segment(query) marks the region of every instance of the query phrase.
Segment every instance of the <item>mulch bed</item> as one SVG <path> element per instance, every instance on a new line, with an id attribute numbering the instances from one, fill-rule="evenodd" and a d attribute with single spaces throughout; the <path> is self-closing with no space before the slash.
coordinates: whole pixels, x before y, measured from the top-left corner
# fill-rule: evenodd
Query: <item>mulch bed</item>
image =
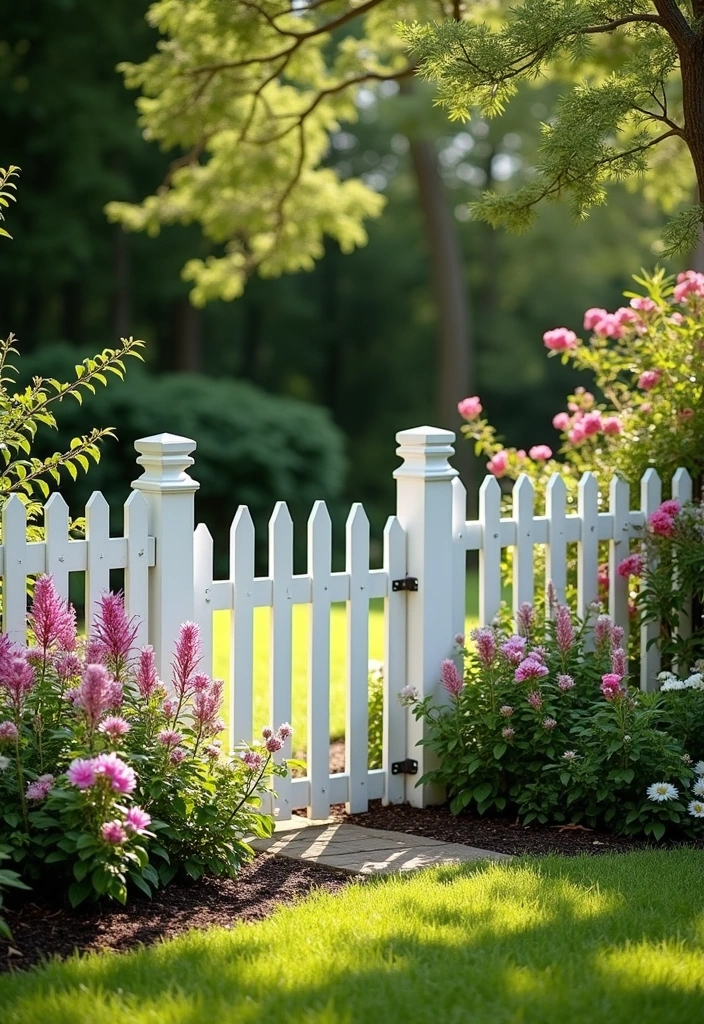
<path id="1" fill-rule="evenodd" d="M 91 906 L 70 910 L 43 902 L 33 902 L 31 893 L 26 903 L 6 906 L 4 913 L 14 935 L 10 945 L 0 938 L 0 971 L 28 968 L 51 956 L 68 957 L 75 949 L 82 952 L 102 950 L 124 951 L 174 937 L 193 928 L 230 927 L 237 922 L 259 920 L 271 914 L 276 907 L 296 900 L 319 888 L 333 894 L 350 882 L 350 875 L 313 865 L 261 854 L 241 871 L 235 881 L 210 878 L 187 884 L 173 884 L 150 899 L 135 898 L 125 908 L 114 905 Z"/>
<path id="2" fill-rule="evenodd" d="M 397 831 L 514 855 L 543 855 L 553 853 L 566 855 L 614 853 L 654 848 L 655 844 L 642 840 L 574 827 L 524 826 L 517 822 L 499 818 L 478 818 L 465 813 L 455 817 L 446 806 L 418 810 L 407 805 L 383 806 L 375 800 L 366 814 L 346 815 L 343 807 L 335 808 L 334 813 L 338 820 L 365 827 Z M 704 843 L 687 844 L 704 849 Z"/>

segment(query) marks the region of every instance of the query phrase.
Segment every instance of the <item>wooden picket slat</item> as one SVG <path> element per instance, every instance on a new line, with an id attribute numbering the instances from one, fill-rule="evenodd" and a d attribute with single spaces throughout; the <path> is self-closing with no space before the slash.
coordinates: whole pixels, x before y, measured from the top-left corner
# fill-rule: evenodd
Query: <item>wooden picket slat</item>
<path id="1" fill-rule="evenodd" d="M 408 707 L 400 704 L 399 695 L 406 683 L 406 593 L 392 591 L 391 581 L 406 577 L 406 535 L 397 517 L 389 517 L 384 532 L 384 566 L 389 583 L 385 603 L 383 727 L 383 766 L 385 782 L 383 802 L 387 804 L 402 803 L 406 797 L 406 777 L 402 775 L 393 775 L 391 766 L 396 761 L 403 761 L 406 757 Z M 464 589 L 462 595 L 464 609 Z"/>
<path id="2" fill-rule="evenodd" d="M 292 614 L 291 591 L 293 579 L 293 524 L 287 505 L 283 502 L 277 502 L 269 524 L 269 574 L 273 582 L 272 607 L 270 622 L 270 699 L 271 725 L 275 729 L 284 722 L 290 724 L 292 717 Z M 291 777 L 275 778 L 276 806 L 279 820 L 288 820 L 291 816 Z M 288 737 L 282 750 L 275 755 L 275 760 L 279 762 L 291 756 L 292 739 Z"/>
<path id="3" fill-rule="evenodd" d="M 457 476 L 452 482 L 452 497 L 453 501 L 452 518 L 453 540 L 453 597 L 452 601 L 453 615 L 452 629 L 454 635 L 465 634 L 466 606 L 467 560 L 467 551 L 464 534 L 467 522 L 467 491 Z"/>
<path id="4" fill-rule="evenodd" d="M 307 774 L 310 781 L 310 794 L 307 814 L 315 819 L 327 818 L 330 811 L 329 759 L 330 749 L 330 581 L 332 550 L 332 523 L 324 501 L 316 501 L 308 521 L 308 574 L 311 579 L 311 597 L 308 684 L 307 759 Z"/>
<path id="5" fill-rule="evenodd" d="M 255 543 L 254 525 L 247 506 L 240 506 L 232 523 L 230 534 L 230 577 L 233 587 L 233 614 L 231 618 L 230 661 L 230 748 L 244 741 L 249 743 L 253 734 L 253 606 L 253 594 Z"/>
<path id="6" fill-rule="evenodd" d="M 125 569 L 125 604 L 128 615 L 135 618 L 138 628 L 135 642 L 137 646 L 148 645 L 149 579 L 148 552 L 148 507 L 143 494 L 134 490 L 124 505 L 124 532 L 127 543 L 127 553 Z"/>
<path id="7" fill-rule="evenodd" d="M 69 528 L 69 508 L 62 496 L 57 491 L 49 499 L 44 508 L 45 546 L 45 573 L 53 577 L 54 586 L 57 592 L 64 600 L 68 599 L 69 593 L 69 565 L 70 549 Z"/>
<path id="8" fill-rule="evenodd" d="M 566 604 L 567 568 L 566 510 L 567 506 L 567 494 L 565 482 L 559 474 L 552 473 L 546 491 L 546 517 L 548 521 L 548 541 L 546 547 L 545 576 L 546 600 L 546 613 L 549 613 L 548 586 L 552 583 L 558 604 Z"/>
<path id="9" fill-rule="evenodd" d="M 513 615 L 516 622 L 519 609 L 523 603 L 533 604 L 535 596 L 533 533 L 534 488 L 527 474 L 521 474 L 513 488 L 513 518 L 516 524 L 516 543 L 513 553 Z"/>
<path id="10" fill-rule="evenodd" d="M 482 533 L 479 551 L 479 621 L 482 626 L 491 624 L 501 605 L 501 539 L 500 534 L 501 506 L 501 491 L 497 480 L 492 476 L 486 476 L 482 484 L 479 493 L 479 518 Z"/>
<path id="11" fill-rule="evenodd" d="M 2 597 L 3 609 L 3 632 L 7 633 L 13 642 L 22 644 L 26 642 L 27 583 L 26 576 L 26 558 L 27 552 L 25 507 L 17 494 L 11 494 L 2 511 L 2 534 L 5 553 Z"/>
<path id="12" fill-rule="evenodd" d="M 609 543 L 609 613 L 614 623 L 624 629 L 623 648 L 628 651 L 629 621 L 629 581 L 618 575 L 618 566 L 629 553 L 630 487 L 624 479 L 614 476 L 610 482 L 609 495 L 609 508 L 614 521 L 612 538 Z"/>
<path id="13" fill-rule="evenodd" d="M 675 472 L 672 482 L 672 498 L 683 504 L 691 501 L 693 489 L 692 478 L 686 469 L 680 468 Z M 690 599 L 679 613 L 677 635 L 683 639 L 687 639 L 691 636 L 692 628 L 692 603 Z M 688 673 L 689 665 L 678 665 L 677 669 L 683 673 Z"/>
<path id="14" fill-rule="evenodd" d="M 657 689 L 657 676 L 660 670 L 660 654 L 655 642 L 659 634 L 659 625 L 656 621 L 641 626 L 640 635 L 640 646 L 641 650 L 640 665 L 640 686 L 643 691 L 650 691 Z M 657 509 L 661 502 L 662 496 L 661 479 L 653 468 L 648 468 L 641 481 L 641 509 L 644 515 L 646 523 L 649 515 Z"/>
<path id="15" fill-rule="evenodd" d="M 200 628 L 203 651 L 203 662 L 206 672 L 211 675 L 214 671 L 213 656 L 213 602 L 212 598 L 214 554 L 213 538 L 206 525 L 201 523 L 194 530 L 194 620 Z M 231 588 L 228 586 L 228 607 L 231 607 Z"/>
<path id="16" fill-rule="evenodd" d="M 345 766 L 349 779 L 348 795 L 346 805 L 349 814 L 367 811 L 369 798 L 367 784 L 368 762 L 368 654 L 369 622 L 369 522 L 362 505 L 356 502 L 352 507 L 346 523 L 346 567 L 350 577 L 350 597 L 347 607 L 347 674 L 345 749 Z"/>
<path id="17" fill-rule="evenodd" d="M 598 527 L 598 484 L 594 475 L 588 471 L 582 475 L 578 487 L 578 513 L 581 535 L 578 543 L 577 592 L 577 614 L 584 622 L 590 618 L 592 604 L 598 599 L 598 546 L 599 542 Z"/>
<path id="18" fill-rule="evenodd" d="M 101 596 L 110 591 L 109 526 L 110 509 L 106 499 L 100 492 L 94 492 L 86 506 L 87 569 L 86 574 L 85 601 L 86 633 L 90 633 L 91 626 L 96 614 L 98 602 Z"/>

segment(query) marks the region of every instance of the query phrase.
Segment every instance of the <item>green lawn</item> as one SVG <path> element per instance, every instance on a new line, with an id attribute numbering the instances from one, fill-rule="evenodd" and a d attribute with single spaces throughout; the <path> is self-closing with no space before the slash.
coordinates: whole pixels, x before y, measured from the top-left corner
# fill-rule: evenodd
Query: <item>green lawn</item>
<path id="1" fill-rule="evenodd" d="M 0 1019 L 5 1024 L 202 1024 L 212 1021 L 259 1024 L 265 1020 L 305 1024 L 365 1024 L 374 1020 L 417 1024 L 641 1024 L 701 1020 L 704 992 L 704 852 L 683 849 L 597 857 L 529 859 L 494 865 L 478 864 L 355 885 L 336 896 L 318 895 L 282 909 L 267 921 L 186 935 L 174 941 L 122 955 L 95 955 L 0 979 Z"/>

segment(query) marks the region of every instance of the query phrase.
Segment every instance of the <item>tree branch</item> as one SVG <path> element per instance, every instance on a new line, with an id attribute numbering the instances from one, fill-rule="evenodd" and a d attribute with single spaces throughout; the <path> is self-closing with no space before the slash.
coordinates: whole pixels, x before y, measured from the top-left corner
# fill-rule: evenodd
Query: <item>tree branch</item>
<path id="1" fill-rule="evenodd" d="M 684 16 L 676 0 L 652 0 L 662 20 L 663 26 L 671 37 L 679 49 L 689 49 L 696 40 L 696 34 Z"/>
<path id="2" fill-rule="evenodd" d="M 664 28 L 664 22 L 660 15 L 646 14 L 639 14 L 626 16 L 600 25 L 586 27 L 579 30 L 579 34 L 591 34 L 611 32 L 624 25 L 634 23 L 649 23 L 658 25 Z"/>

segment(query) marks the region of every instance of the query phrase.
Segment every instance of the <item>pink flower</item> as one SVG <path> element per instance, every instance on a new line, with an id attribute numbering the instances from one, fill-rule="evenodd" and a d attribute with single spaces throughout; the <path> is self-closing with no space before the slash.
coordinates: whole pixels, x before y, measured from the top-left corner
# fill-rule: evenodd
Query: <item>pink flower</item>
<path id="1" fill-rule="evenodd" d="M 658 509 L 649 516 L 648 521 L 648 526 L 653 534 L 664 537 L 670 537 L 674 531 L 675 525 L 674 518 L 666 513 L 662 509 Z"/>
<path id="2" fill-rule="evenodd" d="M 73 650 L 76 642 L 75 610 L 60 597 L 56 590 L 51 576 L 44 575 L 37 578 L 35 585 L 32 611 L 28 618 L 38 645 L 45 654 L 50 647 L 55 644 L 66 650 Z"/>
<path id="3" fill-rule="evenodd" d="M 100 723 L 98 730 L 103 733 L 113 740 L 125 735 L 130 731 L 131 727 L 130 722 L 119 716 L 109 716 Z"/>
<path id="4" fill-rule="evenodd" d="M 617 435 L 621 433 L 623 429 L 620 419 L 616 416 L 609 416 L 602 419 L 602 428 L 605 434 L 612 435 Z"/>
<path id="5" fill-rule="evenodd" d="M 72 761 L 66 774 L 68 781 L 79 789 L 86 789 L 92 787 L 96 781 L 95 759 L 88 760 L 77 758 Z"/>
<path id="6" fill-rule="evenodd" d="M 454 661 L 450 659 L 446 659 L 441 662 L 441 679 L 442 683 L 448 692 L 453 696 L 458 696 L 464 685 L 464 681 Z"/>
<path id="7" fill-rule="evenodd" d="M 643 312 L 655 312 L 658 308 L 657 303 L 649 297 L 637 296 L 630 300 L 630 306 L 634 309 Z"/>
<path id="8" fill-rule="evenodd" d="M 681 325 L 684 321 L 684 317 L 680 312 L 675 312 L 669 317 L 669 321 L 677 325 Z"/>
<path id="9" fill-rule="evenodd" d="M 649 415 L 652 411 L 652 404 L 649 402 L 643 402 L 640 406 L 639 411 L 644 415 Z"/>
<path id="10" fill-rule="evenodd" d="M 624 693 L 624 689 L 621 685 L 621 676 L 613 673 L 609 673 L 602 676 L 601 691 L 606 700 L 612 701 Z"/>
<path id="11" fill-rule="evenodd" d="M 135 805 L 129 808 L 125 817 L 125 825 L 128 830 L 141 834 L 147 829 L 151 822 L 151 816 L 141 808 Z"/>
<path id="12" fill-rule="evenodd" d="M 162 710 L 167 719 L 171 719 L 175 714 L 179 703 L 173 699 L 169 698 L 164 700 L 162 706 Z"/>
<path id="13" fill-rule="evenodd" d="M 595 624 L 594 633 L 595 641 L 597 648 L 601 648 L 611 645 L 612 637 L 612 623 L 609 615 L 599 615 Z"/>
<path id="14" fill-rule="evenodd" d="M 476 646 L 477 656 L 482 665 L 487 669 L 492 665 L 496 652 L 496 638 L 493 630 L 489 627 L 481 627 L 473 630 L 470 635 Z"/>
<path id="15" fill-rule="evenodd" d="M 293 731 L 292 727 L 289 723 L 285 722 L 280 725 L 277 731 L 278 736 L 283 742 L 287 739 L 292 736 Z"/>
<path id="16" fill-rule="evenodd" d="M 691 296 L 698 297 L 704 297 L 704 274 L 689 270 L 677 275 L 677 284 L 674 290 L 674 301 L 680 303 L 685 303 Z"/>
<path id="17" fill-rule="evenodd" d="M 658 370 L 647 370 L 642 372 L 638 379 L 637 386 L 644 391 L 649 391 L 657 385 L 661 377 L 661 372 Z"/>
<path id="18" fill-rule="evenodd" d="M 109 753 L 101 753 L 93 760 L 96 776 L 102 776 L 109 780 L 111 788 L 116 792 L 123 794 L 127 794 L 133 791 L 136 786 L 136 775 L 133 769 L 129 766 L 113 752 Z"/>
<path id="19" fill-rule="evenodd" d="M 600 588 L 608 588 L 610 580 L 608 564 L 602 563 L 598 565 L 597 578 L 597 583 Z"/>
<path id="20" fill-rule="evenodd" d="M 504 475 L 508 466 L 508 454 L 504 449 L 494 454 L 487 464 L 487 468 L 490 473 L 498 478 Z"/>
<path id="21" fill-rule="evenodd" d="M 259 773 L 262 769 L 265 763 L 265 758 L 259 753 L 250 750 L 245 752 L 242 756 L 242 763 L 253 773 Z"/>
<path id="22" fill-rule="evenodd" d="M 100 664 L 88 664 L 84 671 L 81 683 L 74 697 L 74 706 L 82 708 L 90 724 L 94 727 L 104 712 L 119 705 L 122 698 L 122 687 L 111 679 L 105 666 Z"/>
<path id="23" fill-rule="evenodd" d="M 186 621 L 181 625 L 175 647 L 175 656 L 173 664 L 173 682 L 176 693 L 182 698 L 192 686 L 193 677 L 202 658 L 202 645 L 199 627 L 195 623 Z"/>
<path id="24" fill-rule="evenodd" d="M 672 499 L 668 499 L 659 505 L 659 510 L 672 517 L 676 517 L 680 512 L 682 507 L 679 501 Z"/>
<path id="25" fill-rule="evenodd" d="M 557 721 L 553 718 L 548 716 L 544 719 L 542 724 L 544 729 L 547 731 L 552 731 L 557 725 Z"/>
<path id="26" fill-rule="evenodd" d="M 637 578 L 641 576 L 643 572 L 645 563 L 643 557 L 639 554 L 631 554 L 621 561 L 617 570 L 619 576 L 626 579 L 632 576 Z"/>
<path id="27" fill-rule="evenodd" d="M 529 705 L 536 710 L 540 710 L 543 703 L 543 699 L 541 693 L 538 691 L 533 691 L 528 694 L 527 700 Z"/>
<path id="28" fill-rule="evenodd" d="M 567 692 L 575 686 L 573 678 L 569 675 L 565 674 L 558 675 L 557 684 L 561 692 Z"/>
<path id="29" fill-rule="evenodd" d="M 517 665 L 523 660 L 527 641 L 524 636 L 514 635 L 502 643 L 500 647 L 501 652 L 511 664 Z"/>
<path id="30" fill-rule="evenodd" d="M 568 433 L 568 439 L 571 444 L 577 445 L 584 441 L 587 436 L 582 422 L 577 422 Z"/>
<path id="31" fill-rule="evenodd" d="M 548 668 L 540 662 L 531 657 L 523 660 L 518 666 L 515 671 L 514 678 L 517 683 L 535 679 L 543 678 L 549 674 Z"/>
<path id="32" fill-rule="evenodd" d="M 464 399 L 458 403 L 458 409 L 459 413 L 465 420 L 470 421 L 474 419 L 482 413 L 482 406 L 478 396 L 473 396 Z"/>
<path id="33" fill-rule="evenodd" d="M 104 664 L 106 660 L 107 654 L 104 645 L 94 638 L 89 638 L 85 647 L 84 659 L 86 664 Z"/>
<path id="34" fill-rule="evenodd" d="M 523 602 L 518 609 L 516 615 L 517 634 L 528 637 L 532 630 L 534 622 L 534 610 L 532 605 L 528 602 Z"/>
<path id="35" fill-rule="evenodd" d="M 164 746 L 171 747 L 177 746 L 182 742 L 183 738 L 182 734 L 172 729 L 166 729 L 159 732 L 157 738 Z"/>
<path id="36" fill-rule="evenodd" d="M 612 674 L 618 675 L 622 679 L 628 674 L 628 662 L 627 655 L 624 649 L 620 647 L 615 647 L 612 651 L 611 665 L 612 669 Z"/>
<path id="37" fill-rule="evenodd" d="M 112 845 L 123 845 L 127 840 L 129 836 L 118 820 L 114 820 L 104 823 L 101 827 L 101 834 L 103 839 L 108 843 Z"/>
<path id="38" fill-rule="evenodd" d="M 616 315 L 608 313 L 593 326 L 594 333 L 602 337 L 607 337 L 617 339 L 623 337 L 623 327 Z"/>
<path id="39" fill-rule="evenodd" d="M 569 414 L 566 412 L 559 412 L 553 417 L 552 422 L 553 427 L 560 431 L 564 431 L 569 427 L 571 420 Z"/>
<path id="40" fill-rule="evenodd" d="M 107 593 L 100 596 L 96 618 L 91 630 L 91 638 L 97 641 L 103 648 L 107 657 L 115 666 L 117 671 L 126 663 L 134 644 L 138 630 L 138 624 L 135 616 L 128 620 L 122 594 Z"/>
<path id="41" fill-rule="evenodd" d="M 19 735 L 18 729 L 12 721 L 7 720 L 0 722 L 0 742 L 5 741 L 16 741 Z"/>
<path id="42" fill-rule="evenodd" d="M 511 717 L 514 711 L 513 707 L 508 705 L 504 705 L 500 707 L 499 712 L 502 717 Z"/>
<path id="43" fill-rule="evenodd" d="M 601 413 L 597 411 L 593 411 L 585 414 L 584 419 L 580 422 L 586 436 L 591 436 L 597 433 L 601 430 L 603 425 L 602 420 Z"/>
<path id="44" fill-rule="evenodd" d="M 575 639 L 575 633 L 571 618 L 571 615 L 568 607 L 564 605 L 559 605 L 557 609 L 555 622 L 556 638 L 557 645 L 561 653 L 565 654 L 571 650 L 574 645 Z"/>
<path id="45" fill-rule="evenodd" d="M 501 734 L 504 739 L 508 741 L 514 738 L 515 734 L 515 730 L 509 726 L 507 726 L 502 729 Z"/>
<path id="46" fill-rule="evenodd" d="M 273 753 L 277 752 L 282 749 L 283 745 L 283 741 L 276 735 L 271 735 L 265 742 L 266 749 L 269 753 Z"/>
<path id="47" fill-rule="evenodd" d="M 530 458 L 536 461 L 546 461 L 552 458 L 553 453 L 551 448 L 544 444 L 536 445 L 530 448 L 529 453 Z"/>
<path id="48" fill-rule="evenodd" d="M 621 646 L 624 638 L 625 632 L 624 628 L 618 625 L 614 625 L 612 631 L 612 636 L 611 638 L 612 646 L 616 647 Z"/>
<path id="49" fill-rule="evenodd" d="M 270 727 L 262 727 L 261 734 L 264 739 L 267 739 L 274 734 L 274 730 Z"/>
<path id="50" fill-rule="evenodd" d="M 154 652 L 152 646 L 145 646 L 140 649 L 136 674 L 135 679 L 140 695 L 145 699 L 149 699 L 154 694 L 158 687 L 159 683 Z"/>
<path id="51" fill-rule="evenodd" d="M 604 308 L 594 307 L 587 310 L 584 315 L 584 329 L 590 331 L 594 329 L 595 325 L 604 319 L 608 314 Z"/>
<path id="52" fill-rule="evenodd" d="M 545 664 L 548 653 L 546 646 L 540 645 L 532 649 L 528 652 L 527 657 L 533 660 L 539 661 L 541 664 Z"/>
<path id="53" fill-rule="evenodd" d="M 216 760 L 220 755 L 221 752 L 220 747 L 215 741 L 204 748 L 204 751 L 207 757 L 212 760 Z"/>
<path id="54" fill-rule="evenodd" d="M 205 691 L 210 687 L 211 683 L 210 677 L 205 673 L 197 673 L 193 678 L 193 689 L 195 693 L 201 693 Z"/>
<path id="55" fill-rule="evenodd" d="M 55 667 L 57 674 L 61 680 L 65 682 L 80 675 L 82 667 L 80 659 L 74 652 L 66 652 L 61 654 L 56 658 Z"/>
<path id="56" fill-rule="evenodd" d="M 22 709 L 25 699 L 34 687 L 36 681 L 34 670 L 27 660 L 26 654 L 20 647 L 10 647 L 0 659 L 0 689 L 4 689 L 8 696 L 11 706 L 19 713 Z"/>
<path id="57" fill-rule="evenodd" d="M 627 326 L 630 324 L 642 324 L 642 320 L 632 308 L 624 307 L 619 307 L 613 315 L 618 323 L 623 326 Z"/>
<path id="58" fill-rule="evenodd" d="M 218 726 L 220 720 L 218 716 L 222 705 L 224 684 L 222 680 L 208 681 L 207 689 L 197 690 L 193 698 L 192 712 L 197 731 L 203 736 L 213 736 L 219 731 Z"/>
<path id="59" fill-rule="evenodd" d="M 545 347 L 552 351 L 564 351 L 576 349 L 578 341 L 576 334 L 572 331 L 561 327 L 545 332 L 543 336 Z"/>
<path id="60" fill-rule="evenodd" d="M 179 764 L 185 760 L 187 756 L 187 752 L 184 748 L 179 746 L 172 749 L 169 755 L 169 760 L 172 765 L 176 765 Z"/>
<path id="61" fill-rule="evenodd" d="M 45 774 L 40 776 L 37 780 L 29 784 L 26 791 L 26 795 L 27 799 L 35 801 L 40 801 L 45 799 L 52 787 L 55 780 L 53 775 L 49 774 Z"/>

